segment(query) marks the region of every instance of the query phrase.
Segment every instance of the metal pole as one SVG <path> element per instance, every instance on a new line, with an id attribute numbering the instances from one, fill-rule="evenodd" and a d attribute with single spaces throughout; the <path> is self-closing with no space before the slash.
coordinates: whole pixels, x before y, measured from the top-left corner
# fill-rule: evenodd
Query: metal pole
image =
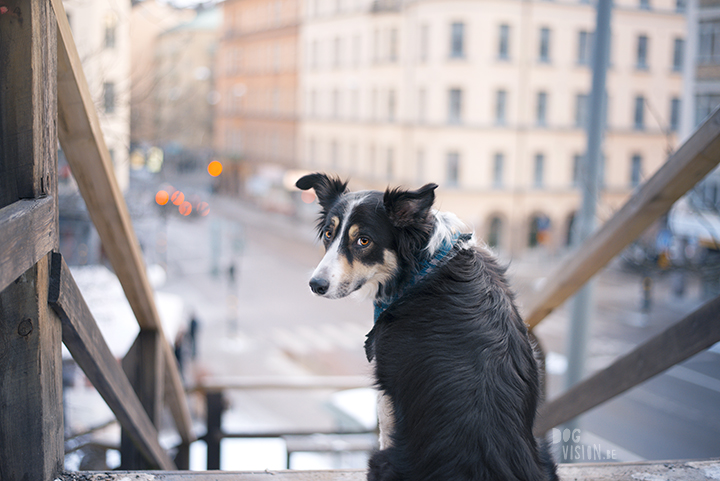
<path id="1" fill-rule="evenodd" d="M 593 231 L 595 227 L 596 208 L 600 183 L 600 170 L 601 150 L 605 125 L 606 75 L 609 57 L 610 25 L 612 0 L 598 0 L 597 7 L 596 27 L 594 35 L 592 89 L 590 99 L 586 129 L 587 139 L 587 150 L 583 160 L 582 179 L 583 197 L 582 206 L 576 223 L 577 227 L 572 239 L 574 247 L 580 245 Z M 566 374 L 566 387 L 569 388 L 581 380 L 584 372 L 589 323 L 592 307 L 593 287 L 589 281 L 573 298 L 572 313 L 567 345 L 568 367 Z M 578 426 L 575 419 L 563 426 L 571 432 Z M 570 442 L 578 437 L 570 436 Z M 560 460 L 566 462 L 571 460 Z"/>

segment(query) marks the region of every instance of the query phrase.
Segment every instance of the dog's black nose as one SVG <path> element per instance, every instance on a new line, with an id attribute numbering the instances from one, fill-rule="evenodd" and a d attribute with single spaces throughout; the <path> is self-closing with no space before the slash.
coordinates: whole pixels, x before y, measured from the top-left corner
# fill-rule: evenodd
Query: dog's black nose
<path id="1" fill-rule="evenodd" d="M 319 278 L 312 278 L 309 283 L 312 291 L 316 294 L 321 295 L 326 294 L 329 288 L 329 282 L 327 279 Z"/>

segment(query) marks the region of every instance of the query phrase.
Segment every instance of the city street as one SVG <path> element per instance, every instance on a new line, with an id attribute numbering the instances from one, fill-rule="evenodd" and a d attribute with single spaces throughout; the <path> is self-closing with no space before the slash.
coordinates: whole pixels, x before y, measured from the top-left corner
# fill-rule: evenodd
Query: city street
<path id="1" fill-rule="evenodd" d="M 190 384 L 207 375 L 367 375 L 370 384 L 370 370 L 363 351 L 364 334 L 372 327 L 372 310 L 370 300 L 326 300 L 313 297 L 307 285 L 310 273 L 323 254 L 315 239 L 313 215 L 289 216 L 262 210 L 234 199 L 214 195 L 209 217 L 168 216 L 154 234 L 166 238 L 167 283 L 159 290 L 182 296 L 189 317 L 194 313 L 200 322 L 198 361 L 187 372 Z M 581 445 L 597 446 L 613 460 L 704 458 L 720 456 L 720 351 L 715 346 L 583 416 L 579 423 Z M 698 283 L 691 281 L 684 299 L 672 297 L 669 278 L 656 279 L 653 289 L 653 303 L 649 315 L 640 314 L 641 280 L 638 275 L 624 272 L 616 262 L 595 278 L 596 315 L 592 321 L 587 367 L 594 372 L 701 305 Z M 231 392 L 224 427 L 229 432 L 324 430 L 338 426 L 337 410 L 330 407 L 330 392 L 294 392 Z M 561 307 L 538 326 L 536 332 L 548 357 L 548 392 L 551 399 L 563 390 L 564 356 L 568 306 Z M 509 275 L 521 304 L 525 293 L 541 284 L 558 258 L 532 253 L 510 263 Z M 606 459 L 575 459 L 559 452 L 558 462 L 602 461 Z M 177 179 L 179 189 L 184 179 Z"/>

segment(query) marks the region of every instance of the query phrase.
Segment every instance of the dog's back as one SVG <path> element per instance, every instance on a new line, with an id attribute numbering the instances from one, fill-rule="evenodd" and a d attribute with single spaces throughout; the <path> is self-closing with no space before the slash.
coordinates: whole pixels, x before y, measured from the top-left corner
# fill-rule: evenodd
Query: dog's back
<path id="1" fill-rule="evenodd" d="M 390 398 L 394 407 L 395 427 L 392 447 L 375 454 L 370 463 L 369 480 L 443 481 L 448 480 L 537 480 L 556 479 L 555 468 L 544 443 L 539 446 L 532 433 L 539 392 L 537 366 L 526 329 L 515 307 L 501 268 L 490 255 L 468 247 L 430 274 L 390 306 L 379 318 L 368 339 L 368 356 L 376 358 L 376 375 L 379 386 Z"/>

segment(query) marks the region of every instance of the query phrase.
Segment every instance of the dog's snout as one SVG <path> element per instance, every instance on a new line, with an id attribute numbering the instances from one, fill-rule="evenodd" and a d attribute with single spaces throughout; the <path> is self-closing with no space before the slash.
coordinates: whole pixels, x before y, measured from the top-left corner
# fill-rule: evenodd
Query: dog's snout
<path id="1" fill-rule="evenodd" d="M 326 294 L 329 288 L 329 281 L 326 279 L 313 277 L 310 281 L 310 288 L 315 294 L 322 295 Z"/>

